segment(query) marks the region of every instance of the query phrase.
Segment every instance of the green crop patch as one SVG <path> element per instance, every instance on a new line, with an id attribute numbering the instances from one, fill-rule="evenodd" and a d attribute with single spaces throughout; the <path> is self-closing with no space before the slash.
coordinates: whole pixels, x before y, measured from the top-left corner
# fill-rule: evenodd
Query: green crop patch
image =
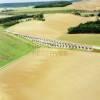
<path id="1" fill-rule="evenodd" d="M 19 38 L 11 36 L 4 32 L 2 27 L 0 27 L 0 67 L 1 67 L 18 58 L 25 55 L 26 54 L 31 51 L 35 50 L 36 46 L 34 46 L 27 41 L 28 40 L 23 40 Z"/>

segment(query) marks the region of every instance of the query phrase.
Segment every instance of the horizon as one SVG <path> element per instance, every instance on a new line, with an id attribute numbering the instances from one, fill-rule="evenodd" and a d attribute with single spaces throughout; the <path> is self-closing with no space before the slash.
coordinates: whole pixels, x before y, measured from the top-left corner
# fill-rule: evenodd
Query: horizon
<path id="1" fill-rule="evenodd" d="M 16 0 L 8 0 L 10 1 L 6 0 L 0 0 L 0 4 L 7 3 L 22 3 L 35 2 L 41 2 L 54 1 L 74 1 L 72 0 L 22 0 L 24 1 Z"/>

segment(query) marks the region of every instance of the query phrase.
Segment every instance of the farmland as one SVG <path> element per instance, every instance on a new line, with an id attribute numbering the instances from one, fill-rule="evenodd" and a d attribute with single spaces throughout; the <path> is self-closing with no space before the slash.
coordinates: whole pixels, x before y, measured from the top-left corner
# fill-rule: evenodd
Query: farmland
<path id="1" fill-rule="evenodd" d="M 24 8 L 16 9 L 12 11 L 6 12 L 0 12 L 2 14 L 16 15 L 23 14 L 28 14 L 32 13 L 30 14 L 34 13 L 32 14 L 37 13 L 48 13 L 46 14 L 51 13 L 67 13 L 73 11 L 73 9 L 68 9 L 65 7 L 59 7 L 55 8 L 57 7 L 51 8 L 35 8 L 27 7 L 29 8 Z"/>
<path id="2" fill-rule="evenodd" d="M 98 33 L 97 35 L 91 34 L 92 35 L 86 34 L 76 34 L 78 35 L 70 34 L 72 35 L 68 34 L 66 35 L 65 33 L 64 35 L 59 38 L 66 41 L 71 41 L 77 43 L 85 44 L 97 46 L 100 46 L 100 36 Z"/>
<path id="3" fill-rule="evenodd" d="M 4 33 L 4 27 L 3 29 L 0 25 L 0 67 L 1 67 L 16 59 L 17 59 L 22 56 L 23 56 L 29 52 L 34 50 L 35 48 L 36 47 L 32 46 L 33 45 L 24 40 L 17 38 L 13 36 L 8 35 L 5 31 Z"/>
<path id="4" fill-rule="evenodd" d="M 71 12 L 70 7 L 75 6 L 73 5 L 68 8 L 67 7 L 49 8 L 32 8 L 30 7 L 22 9 L 23 8 L 18 8 L 18 9 L 10 12 L 7 14 L 16 15 L 27 13 L 40 13 L 40 12 L 44 13 L 44 15 L 45 21 L 37 20 L 34 19 L 26 21 L 26 20 L 19 23 L 6 28 L 0 27 L 0 65 L 3 69 L 0 70 L 0 99 L 3 100 L 100 100 L 100 52 L 91 52 L 75 50 L 76 49 L 69 50 L 65 48 L 66 49 L 49 48 L 41 46 L 42 47 L 38 48 L 37 47 L 33 42 L 33 44 L 25 39 L 21 38 L 20 36 L 24 35 L 31 36 L 35 37 L 36 36 L 42 38 L 55 40 L 56 39 L 60 41 L 63 40 L 76 43 L 90 45 L 95 46 L 99 46 L 100 48 L 100 34 L 81 34 L 83 33 L 77 34 L 68 34 L 68 29 L 71 27 L 75 27 L 79 25 L 81 23 L 83 24 L 91 21 L 95 21 L 96 20 L 95 16 L 84 17 L 69 13 Z M 18 33 L 15 37 L 13 33 Z M 6 29 L 8 32 L 7 34 L 5 31 Z M 81 5 L 77 6 L 81 8 Z M 90 1 L 88 2 L 92 1 L 94 0 L 88 0 Z M 17 38 L 18 34 L 20 34 L 19 37 L 18 36 Z"/>
<path id="5" fill-rule="evenodd" d="M 25 34 L 33 35 L 41 37 L 49 38 L 53 39 L 57 38 L 63 40 L 69 41 L 70 42 L 74 42 L 78 43 L 83 44 L 93 45 L 100 46 L 100 34 L 87 34 L 89 33 L 85 34 L 68 34 L 67 31 L 68 33 L 67 29 L 69 29 L 71 27 L 79 25 L 81 23 L 85 23 L 89 21 L 94 21 L 95 19 L 95 17 L 84 17 L 78 16 L 71 14 L 67 14 L 58 13 L 54 14 L 45 14 L 44 16 L 45 20 L 44 22 L 40 21 L 34 21 L 36 20 L 21 23 L 17 25 L 10 27 L 9 30 L 12 31 Z"/>

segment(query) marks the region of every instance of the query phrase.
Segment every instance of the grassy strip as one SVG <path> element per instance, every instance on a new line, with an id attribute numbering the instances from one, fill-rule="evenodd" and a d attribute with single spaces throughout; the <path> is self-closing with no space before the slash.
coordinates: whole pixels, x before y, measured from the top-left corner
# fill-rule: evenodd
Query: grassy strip
<path id="1" fill-rule="evenodd" d="M 6 34 L 3 30 L 4 29 L 0 27 L 0 68 L 12 61 L 19 58 L 20 57 L 30 52 L 30 51 L 34 51 L 36 48 L 35 44 L 34 46 L 27 42 L 23 42 L 27 40 L 24 40 L 24 41 L 19 38 L 10 36 Z"/>
<path id="2" fill-rule="evenodd" d="M 83 44 L 89 45 L 100 46 L 100 34 L 66 34 L 61 37 L 60 38 L 60 39 L 72 42 Z"/>
<path id="3" fill-rule="evenodd" d="M 25 14 L 29 14 L 32 13 L 30 14 L 39 13 L 46 13 L 44 14 L 53 13 L 66 13 L 73 12 L 73 9 L 68 9 L 65 7 L 56 7 L 52 8 L 29 8 L 23 9 L 19 9 L 9 12 L 8 11 L 7 14 L 11 15 L 16 15 Z M 7 12 L 3 12 L 0 14 L 6 14 L 6 13 Z"/>

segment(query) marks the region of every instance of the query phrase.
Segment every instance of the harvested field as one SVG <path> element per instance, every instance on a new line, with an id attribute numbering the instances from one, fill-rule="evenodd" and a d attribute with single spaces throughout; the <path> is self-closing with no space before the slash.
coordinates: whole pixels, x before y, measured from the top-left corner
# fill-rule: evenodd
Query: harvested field
<path id="1" fill-rule="evenodd" d="M 0 87 L 3 94 L 1 98 L 4 100 L 51 100 L 67 100 L 65 99 L 72 100 L 100 100 L 99 92 L 100 88 L 99 83 L 100 85 L 100 73 L 99 75 L 100 70 L 99 65 L 100 67 L 100 54 L 96 53 L 83 52 L 66 50 L 68 51 L 62 50 L 54 49 L 46 49 L 41 48 L 40 50 L 36 51 L 36 53 L 35 54 L 31 53 L 28 55 L 13 63 L 6 67 L 6 69 L 0 71 Z M 49 53 L 50 55 L 47 54 Z"/>
<path id="2" fill-rule="evenodd" d="M 45 19 L 47 20 L 43 22 L 41 21 L 37 21 L 33 20 L 35 21 L 24 22 L 16 25 L 9 28 L 10 31 L 14 31 L 19 33 L 38 36 L 41 37 L 54 39 L 57 38 L 71 42 L 69 41 L 72 41 L 73 42 L 85 44 L 92 45 L 100 46 L 100 41 L 99 43 L 100 39 L 100 37 L 99 33 L 98 35 L 91 35 L 93 34 L 89 35 L 88 33 L 84 35 L 80 34 L 75 35 L 73 34 L 74 35 L 67 34 L 67 29 L 70 27 L 76 26 L 81 23 L 84 23 L 88 21 L 94 21 L 95 19 L 95 17 L 82 17 L 70 14 L 45 14 Z"/>
<path id="3" fill-rule="evenodd" d="M 56 38 L 62 35 L 67 32 L 67 28 L 72 27 L 70 26 L 75 26 L 81 23 L 88 22 L 86 21 L 94 20 L 94 18 L 88 17 L 90 18 L 86 18 L 78 16 L 77 16 L 70 14 L 46 14 L 45 17 L 46 21 L 42 22 L 43 21 L 34 21 L 24 22 L 14 26 L 8 29 L 11 31 L 13 31 L 25 34 L 33 35 L 49 38 Z"/>
<path id="4" fill-rule="evenodd" d="M 100 0 L 81 0 L 80 2 L 76 2 L 71 5 L 70 5 L 67 7 L 71 9 L 75 9 L 88 10 L 100 10 Z"/>
<path id="5" fill-rule="evenodd" d="M 86 52 L 66 50 L 60 49 L 41 48 L 39 49 L 33 53 L 33 52 L 6 66 L 6 68 L 1 70 L 0 73 L 0 99 L 7 100 L 100 100 L 100 95 L 99 97 L 100 89 L 100 59 L 100 54 L 98 53 Z M 84 23 L 88 21 L 95 20 L 95 17 L 91 18 L 91 17 L 86 18 L 69 14 L 47 14 L 45 15 L 46 21 L 43 22 L 39 21 L 35 21 L 23 22 L 8 29 L 11 31 L 13 31 L 24 34 L 34 35 L 47 38 L 61 38 L 62 36 L 62 39 L 67 40 L 65 36 L 64 36 L 67 31 L 68 27 L 75 26 L 81 23 Z M 84 36 L 79 36 L 78 40 L 79 39 L 80 43 L 83 43 L 80 41 L 83 37 Z M 88 38 L 84 38 L 84 39 L 88 40 L 89 36 Z M 68 34 L 65 35 L 68 36 Z M 88 41 L 87 44 L 89 43 Z"/>

